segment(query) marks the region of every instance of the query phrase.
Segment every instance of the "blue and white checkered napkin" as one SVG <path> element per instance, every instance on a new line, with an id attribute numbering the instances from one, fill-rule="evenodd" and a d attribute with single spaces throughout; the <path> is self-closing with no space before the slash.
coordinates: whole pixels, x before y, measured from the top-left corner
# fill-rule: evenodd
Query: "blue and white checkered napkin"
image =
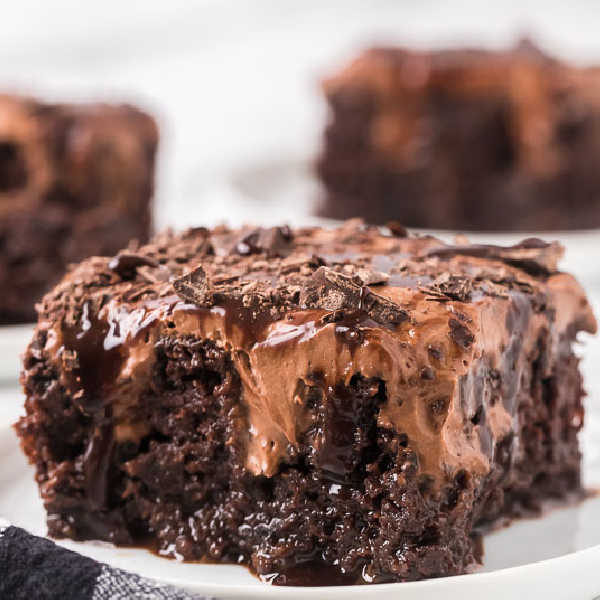
<path id="1" fill-rule="evenodd" d="M 156 600 L 208 600 L 207 598 L 194 595 L 167 585 L 163 585 L 122 570 L 113 568 L 63 548 L 46 539 L 32 535 L 20 528 L 9 526 L 3 526 L 0 522 L 0 600 L 126 600 L 133 599 Z"/>

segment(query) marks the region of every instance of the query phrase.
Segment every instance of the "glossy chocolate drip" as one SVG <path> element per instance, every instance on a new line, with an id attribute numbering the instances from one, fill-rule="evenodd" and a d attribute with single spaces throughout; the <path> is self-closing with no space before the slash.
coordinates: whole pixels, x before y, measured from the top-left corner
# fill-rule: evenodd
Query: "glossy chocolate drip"
<path id="1" fill-rule="evenodd" d="M 110 473 L 113 462 L 113 454 L 115 443 L 110 414 L 110 407 L 107 407 L 104 416 L 96 425 L 83 457 L 83 468 L 85 480 L 85 488 L 87 500 L 93 510 L 100 510 L 108 508 L 108 491 L 110 487 Z"/>
<path id="2" fill-rule="evenodd" d="M 73 397 L 77 399 L 84 412 L 93 418 L 93 430 L 82 459 L 86 497 L 92 510 L 102 510 L 107 508 L 111 466 L 113 461 L 114 439 L 112 418 L 113 408 L 110 404 L 110 393 L 122 364 L 121 349 L 117 346 L 110 346 L 106 344 L 110 329 L 109 323 L 90 313 L 90 305 L 85 303 L 79 325 L 68 327 L 63 324 L 62 333 L 62 354 L 74 354 L 74 366 L 69 384 L 74 391 Z M 76 393 L 77 388 L 82 392 Z"/>
<path id="3" fill-rule="evenodd" d="M 327 389 L 325 398 L 323 419 L 316 436 L 316 463 L 326 481 L 339 484 L 358 483 L 365 474 L 356 471 L 361 461 L 361 452 L 357 451 L 357 441 L 361 440 L 363 445 L 367 443 L 369 439 L 363 439 L 373 432 L 365 430 L 365 424 L 370 423 L 373 431 L 375 422 L 374 416 L 383 397 L 379 395 L 379 385 L 376 381 L 371 383 L 377 391 L 376 396 L 371 404 L 365 404 L 363 398 L 341 383 Z"/>
<path id="4" fill-rule="evenodd" d="M 109 324 L 100 318 L 91 308 L 89 303 L 84 303 L 80 321 L 76 325 L 70 326 L 63 323 L 62 330 L 62 352 L 66 355 L 65 351 L 70 354 L 74 353 L 74 361 L 70 372 L 69 383 L 74 395 L 85 414 L 95 416 L 103 410 L 107 390 L 113 383 L 121 366 L 121 355 L 118 347 L 106 348 L 105 341 L 110 329 Z M 75 393 L 81 389 L 81 394 Z"/>
<path id="5" fill-rule="evenodd" d="M 509 414 L 513 414 L 516 407 L 517 394 L 519 390 L 521 373 L 518 367 L 525 342 L 523 332 L 526 331 L 533 316 L 530 303 L 525 295 L 513 292 L 511 304 L 505 318 L 505 324 L 507 331 L 511 334 L 503 356 L 501 373 L 502 397 L 504 405 Z"/>
<path id="6" fill-rule="evenodd" d="M 357 574 L 345 574 L 335 567 L 318 558 L 308 558 L 304 559 L 300 558 L 296 560 L 294 565 L 282 569 L 276 573 L 262 574 L 259 577 L 263 582 L 275 585 L 300 586 L 330 586 L 353 585 L 363 583 Z M 315 551 L 314 555 L 319 554 Z"/>
<path id="7" fill-rule="evenodd" d="M 365 335 L 363 329 L 366 327 L 372 327 L 377 325 L 366 313 L 359 311 L 355 312 L 345 313 L 341 312 L 337 314 L 333 313 L 327 317 L 335 323 L 335 333 L 339 346 L 345 346 L 349 347 L 352 353 L 364 342 Z"/>

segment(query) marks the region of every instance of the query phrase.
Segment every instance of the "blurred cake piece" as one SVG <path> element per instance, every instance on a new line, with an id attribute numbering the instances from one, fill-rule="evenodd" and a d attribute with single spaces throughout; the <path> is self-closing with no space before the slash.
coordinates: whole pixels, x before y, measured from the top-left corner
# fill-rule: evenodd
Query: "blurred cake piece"
<path id="1" fill-rule="evenodd" d="M 500 52 L 465 49 L 419 52 L 398 48 L 369 49 L 323 86 L 332 112 L 317 170 L 327 190 L 321 213 L 334 218 L 361 216 L 377 224 L 396 219 L 407 225 L 430 228 L 482 230 L 549 230 L 600 227 L 600 68 L 577 68 L 547 56 L 526 40 L 512 50 Z"/>
<path id="2" fill-rule="evenodd" d="M 135 108 L 125 105 L 85 104 L 80 105 L 44 104 L 28 98 L 0 95 L 0 288 L 0 324 L 35 320 L 34 305 L 50 287 L 58 281 L 69 264 L 91 255 L 111 255 L 134 239 L 145 242 L 150 233 L 154 162 L 158 136 L 154 119 Z"/>

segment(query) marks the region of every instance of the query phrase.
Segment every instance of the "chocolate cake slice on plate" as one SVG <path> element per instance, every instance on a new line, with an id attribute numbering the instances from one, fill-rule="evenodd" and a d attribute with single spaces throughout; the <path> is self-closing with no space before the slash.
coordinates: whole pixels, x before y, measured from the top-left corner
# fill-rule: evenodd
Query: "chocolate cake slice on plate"
<path id="1" fill-rule="evenodd" d="M 62 280 L 39 304 L 39 323 L 24 359 L 23 381 L 27 413 L 16 426 L 24 450 L 34 464 L 51 536 L 106 540 L 125 545 L 150 544 L 162 555 L 189 560 L 204 559 L 247 565 L 265 581 L 280 584 L 395 582 L 463 573 L 478 561 L 476 535 L 481 526 L 537 508 L 544 499 L 581 493 L 578 433 L 583 423 L 582 382 L 572 347 L 578 332 L 597 329 L 587 298 L 574 278 L 556 269 L 562 248 L 533 238 L 511 247 L 448 244 L 431 237 L 408 237 L 399 229 L 392 235 L 351 220 L 338 229 L 193 229 L 181 234 L 165 233 L 137 250 L 85 260 Z"/>

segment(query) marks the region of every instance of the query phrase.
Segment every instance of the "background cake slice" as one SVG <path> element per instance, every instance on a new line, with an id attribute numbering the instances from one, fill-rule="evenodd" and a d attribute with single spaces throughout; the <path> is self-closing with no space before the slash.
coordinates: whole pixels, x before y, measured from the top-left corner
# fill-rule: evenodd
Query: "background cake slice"
<path id="1" fill-rule="evenodd" d="M 145 243 L 150 235 L 155 152 L 157 144 L 157 128 L 152 118 L 135 108 L 127 105 L 88 104 L 75 105 L 42 103 L 28 98 L 0 95 L 0 286 L 3 291 L 0 301 L 0 324 L 35 320 L 34 304 L 61 278 L 68 264 L 92 255 L 114 254 L 134 238 Z"/>
<path id="2" fill-rule="evenodd" d="M 22 380 L 26 395 L 26 414 L 16 426 L 24 450 L 34 465 L 52 536 L 106 540 L 121 544 L 153 544 L 161 554 L 184 559 L 205 559 L 249 565 L 263 580 L 279 584 L 306 584 L 404 581 L 466 572 L 477 560 L 475 532 L 496 520 L 537 509 L 544 498 L 581 494 L 578 434 L 583 422 L 582 383 L 572 345 L 579 331 L 595 332 L 596 324 L 582 289 L 572 277 L 556 270 L 562 248 L 532 238 L 514 246 L 448 245 L 432 237 L 395 237 L 352 221 L 337 229 L 195 229 L 179 235 L 167 233 L 135 252 L 85 260 L 42 300 L 35 335 L 25 355 Z"/>
<path id="3" fill-rule="evenodd" d="M 568 65 L 546 55 L 526 41 L 510 51 L 459 49 L 416 51 L 400 48 L 377 48 L 366 51 L 323 85 L 331 113 L 317 170 L 326 189 L 321 213 L 334 218 L 362 217 L 377 224 L 396 219 L 409 226 L 444 229 L 540 231 L 600 227 L 600 69 Z"/>

